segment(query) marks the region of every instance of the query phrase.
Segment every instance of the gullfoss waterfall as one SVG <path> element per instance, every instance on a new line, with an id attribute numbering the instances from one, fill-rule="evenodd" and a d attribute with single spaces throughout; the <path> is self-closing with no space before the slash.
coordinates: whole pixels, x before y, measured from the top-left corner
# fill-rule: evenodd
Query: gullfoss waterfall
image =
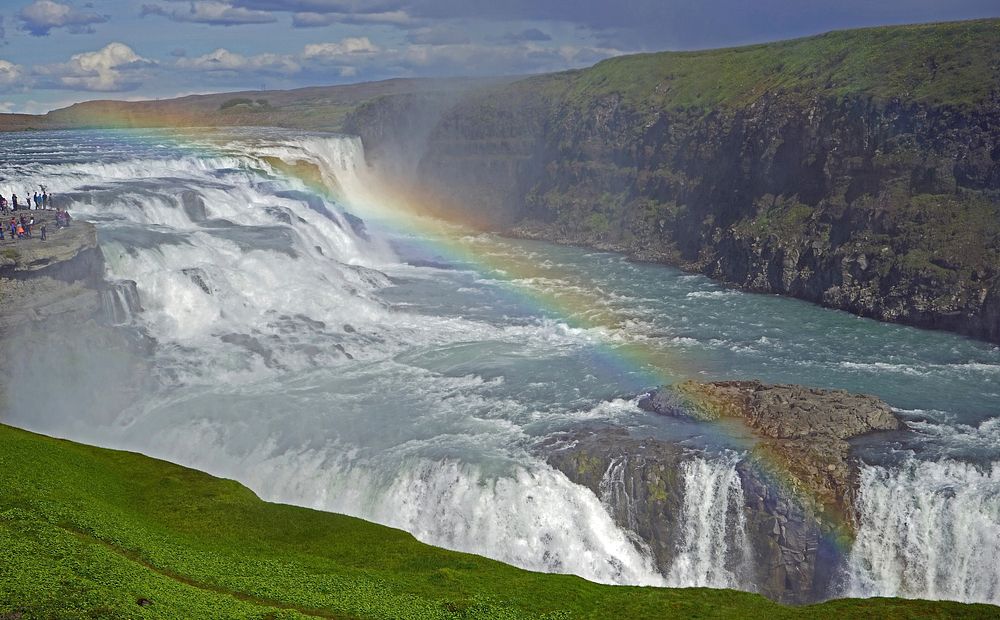
<path id="1" fill-rule="evenodd" d="M 858 504 L 858 535 L 846 567 L 846 592 L 998 601 L 997 564 L 987 553 L 964 553 L 962 578 L 942 571 L 943 533 L 973 522 L 982 541 L 1000 538 L 996 475 L 983 474 L 982 464 L 998 459 L 996 444 L 929 457 L 944 444 L 934 434 L 991 425 L 1000 370 L 1000 351 L 961 339 L 863 321 L 789 300 L 744 295 L 662 267 L 631 264 L 605 254 L 506 240 L 424 216 L 420 207 L 368 174 L 359 140 L 337 136 L 233 130 L 212 135 L 81 132 L 34 139 L 47 143 L 48 161 L 8 161 L 2 192 L 43 183 L 79 217 L 97 223 L 111 287 L 105 294 L 109 317 L 142 333 L 151 358 L 142 391 L 120 416 L 110 417 L 100 395 L 82 400 L 57 390 L 30 401 L 11 401 L 12 422 L 30 429 L 149 454 L 243 481 L 264 498 L 350 514 L 409 530 L 426 542 L 482 554 L 533 569 L 574 573 L 600 582 L 754 588 L 739 480 L 725 429 L 700 428 L 689 437 L 640 411 L 630 395 L 689 376 L 721 377 L 736 374 L 877 392 L 899 407 L 932 406 L 961 412 L 914 416 L 912 426 L 925 459 L 865 466 Z M 596 424 L 615 424 L 688 442 L 694 454 L 684 467 L 684 496 L 676 559 L 662 574 L 626 523 L 615 523 L 607 504 L 627 500 L 609 468 L 607 493 L 599 497 L 548 466 L 537 448 L 548 435 Z M 932 492 L 935 505 L 920 512 L 942 527 L 917 533 L 887 511 L 886 493 L 918 501 L 951 462 L 953 482 Z M 92 365 L 92 351 L 49 351 L 37 346 L 23 374 L 66 372 L 66 364 Z M 887 364 L 921 372 L 920 389 L 903 372 L 870 386 L 866 365 Z M 985 498 L 977 502 L 953 489 L 976 480 Z M 946 404 L 947 387 L 962 386 L 965 401 Z M 896 353 L 869 348 L 874 332 Z"/>

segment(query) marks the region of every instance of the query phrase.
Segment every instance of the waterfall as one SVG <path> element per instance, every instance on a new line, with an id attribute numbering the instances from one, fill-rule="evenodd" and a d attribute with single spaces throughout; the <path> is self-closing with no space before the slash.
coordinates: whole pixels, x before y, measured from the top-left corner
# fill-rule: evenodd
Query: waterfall
<path id="1" fill-rule="evenodd" d="M 674 587 L 703 587 L 748 589 L 752 554 L 746 527 L 743 490 L 735 466 L 738 459 L 731 455 L 725 455 L 721 459 L 693 458 L 683 463 L 684 496 L 680 519 L 681 535 L 676 556 L 667 576 L 668 584 Z"/>
<path id="2" fill-rule="evenodd" d="M 33 395 L 30 405 L 11 413 L 13 421 L 26 427 L 102 445 L 134 450 L 242 481 L 265 499 L 336 511 L 405 529 L 427 543 L 490 556 L 528 569 L 572 573 L 600 582 L 663 585 L 652 561 L 614 521 L 594 494 L 515 446 L 524 438 L 520 424 L 494 417 L 508 404 L 487 394 L 494 387 L 477 376 L 450 377 L 405 362 L 406 355 L 455 342 L 496 339 L 523 342 L 528 325 L 510 330 L 482 321 L 411 314 L 382 300 L 379 293 L 393 283 L 384 270 L 403 268 L 366 212 L 350 213 L 372 199 L 360 139 L 347 137 L 281 134 L 267 140 L 239 135 L 220 150 L 110 161 L 55 163 L 37 171 L 78 218 L 95 221 L 110 283 L 101 299 L 108 322 L 141 327 L 157 345 L 151 355 L 162 391 L 150 390 L 113 420 L 96 418 L 72 404 L 80 399 L 62 389 Z M 82 348 L 72 357 L 59 349 L 33 352 L 35 363 L 61 379 L 93 366 L 91 356 L 100 352 Z M 314 180 L 279 174 L 280 168 L 321 173 L 338 200 L 312 186 Z"/>
<path id="3" fill-rule="evenodd" d="M 105 317 L 114 325 L 123 325 L 131 323 L 134 317 L 141 309 L 136 282 L 131 280 L 119 280 L 110 283 L 101 293 L 102 306 Z"/>
<path id="4" fill-rule="evenodd" d="M 600 498 L 603 505 L 615 515 L 617 523 L 622 523 L 628 530 L 635 532 L 638 528 L 636 510 L 635 494 L 630 488 L 633 480 L 629 473 L 629 462 L 628 457 L 618 457 L 611 459 L 599 485 Z"/>
<path id="5" fill-rule="evenodd" d="M 940 599 L 1000 604 L 1000 466 L 996 463 L 985 466 L 948 460 L 933 462 L 913 460 L 897 468 L 869 466 L 862 468 L 856 505 L 859 519 L 857 537 L 848 560 L 847 595 L 860 597 L 879 596 Z"/>

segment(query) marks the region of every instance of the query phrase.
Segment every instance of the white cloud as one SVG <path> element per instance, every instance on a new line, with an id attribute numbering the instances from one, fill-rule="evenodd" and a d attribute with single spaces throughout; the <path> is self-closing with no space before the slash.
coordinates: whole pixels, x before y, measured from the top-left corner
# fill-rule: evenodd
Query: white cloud
<path id="1" fill-rule="evenodd" d="M 309 11 L 293 13 L 292 25 L 298 28 L 325 27 L 335 23 L 355 25 L 385 25 L 405 28 L 413 25 L 416 21 L 406 12 L 400 10 L 371 13 L 325 13 Z"/>
<path id="2" fill-rule="evenodd" d="M 349 37 L 336 42 L 306 45 L 303 52 L 303 58 L 309 60 L 313 59 L 322 60 L 338 60 L 348 57 L 378 53 L 381 49 L 372 43 L 368 37 Z"/>
<path id="3" fill-rule="evenodd" d="M 151 61 L 138 55 L 124 43 L 114 42 L 97 51 L 76 54 L 66 63 L 36 67 L 36 73 L 51 79 L 45 85 L 54 88 L 69 88 L 73 89 L 104 92 L 130 90 L 136 88 L 139 84 L 142 70 L 155 64 Z"/>
<path id="4" fill-rule="evenodd" d="M 9 87 L 14 86 L 18 84 L 23 74 L 23 72 L 20 66 L 5 60 L 0 59 L 0 86 Z"/>
<path id="5" fill-rule="evenodd" d="M 250 56 L 246 56 L 223 48 L 219 48 L 207 54 L 193 58 L 180 58 L 176 64 L 179 68 L 199 71 L 218 72 L 226 71 L 231 72 L 284 73 L 298 73 L 302 68 L 293 56 L 268 53 Z"/>
<path id="6" fill-rule="evenodd" d="M 36 0 L 21 10 L 18 16 L 22 23 L 22 28 L 34 36 L 47 36 L 52 29 L 66 27 L 71 33 L 88 33 L 93 32 L 93 24 L 108 22 L 109 17 L 92 12 L 79 11 L 69 4 L 64 4 L 51 0 Z"/>
<path id="7" fill-rule="evenodd" d="M 236 7 L 229 3 L 212 0 L 191 1 L 187 8 L 176 8 L 168 9 L 159 5 L 149 4 L 143 5 L 141 15 L 159 15 L 178 22 L 203 23 L 213 25 L 231 26 L 236 25 L 270 23 L 278 20 L 269 12 Z"/>

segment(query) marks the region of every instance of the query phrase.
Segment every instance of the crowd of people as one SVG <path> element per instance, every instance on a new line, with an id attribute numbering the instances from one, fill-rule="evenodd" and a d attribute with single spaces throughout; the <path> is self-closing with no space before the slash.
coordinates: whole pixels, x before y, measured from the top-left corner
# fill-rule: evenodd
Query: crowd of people
<path id="1" fill-rule="evenodd" d="M 36 216 L 23 213 L 19 216 L 13 215 L 18 211 L 45 210 L 51 210 L 51 197 L 44 186 L 40 186 L 40 192 L 25 192 L 26 197 L 22 202 L 16 194 L 12 194 L 9 202 L 5 195 L 0 195 L 0 212 L 3 216 L 3 223 L 0 227 L 0 241 L 5 240 L 5 235 L 9 233 L 11 240 L 28 239 L 34 239 L 34 230 L 37 225 L 40 240 L 45 241 L 47 237 L 46 221 L 36 222 Z M 68 212 L 58 207 L 55 216 L 56 226 L 60 228 L 69 227 L 71 218 Z M 7 222 L 6 214 L 13 214 Z"/>

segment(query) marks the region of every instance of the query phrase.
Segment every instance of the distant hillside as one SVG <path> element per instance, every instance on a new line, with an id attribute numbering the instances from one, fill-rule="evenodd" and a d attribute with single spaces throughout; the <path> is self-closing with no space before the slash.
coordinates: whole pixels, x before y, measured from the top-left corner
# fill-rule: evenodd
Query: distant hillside
<path id="1" fill-rule="evenodd" d="M 357 84 L 272 91 L 248 91 L 190 96 L 174 99 L 133 102 L 98 100 L 76 104 L 41 115 L 24 115 L 0 114 L 0 131 L 32 129 L 51 129 L 97 127 L 259 126 L 270 126 L 325 130 L 338 130 L 346 114 L 359 104 L 383 96 L 407 94 L 425 94 L 444 101 L 470 89 L 509 81 L 501 78 L 479 79 L 453 78 L 449 79 L 395 79 Z"/>

